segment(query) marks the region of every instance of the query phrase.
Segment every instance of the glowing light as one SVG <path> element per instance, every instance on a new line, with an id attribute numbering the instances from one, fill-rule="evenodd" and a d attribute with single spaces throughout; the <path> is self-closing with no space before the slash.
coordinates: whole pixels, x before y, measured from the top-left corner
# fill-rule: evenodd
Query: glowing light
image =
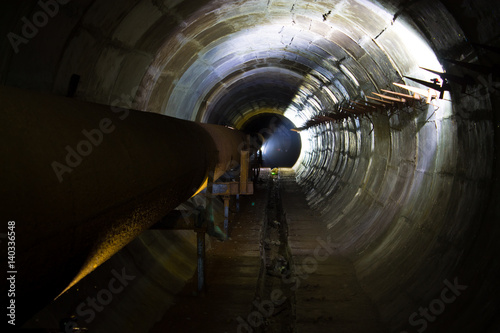
<path id="1" fill-rule="evenodd" d="M 296 128 L 298 128 L 304 125 L 306 120 L 305 118 L 304 120 L 296 110 L 287 109 L 284 113 L 284 116 L 290 120 L 293 123 Z"/>
<path id="2" fill-rule="evenodd" d="M 342 64 L 340 64 L 340 67 L 343 73 L 351 79 L 357 88 L 358 86 L 359 88 L 359 83 L 353 74 Z"/>
<path id="3" fill-rule="evenodd" d="M 401 21 L 396 21 L 393 26 L 393 29 L 397 31 L 401 39 L 405 41 L 404 47 L 409 56 L 414 59 L 414 63 L 418 66 L 442 71 L 442 67 L 433 51 L 425 41 L 416 32 Z M 421 70 L 417 67 L 418 72 L 424 77 L 429 79 L 435 76 L 434 74 Z"/>
<path id="4" fill-rule="evenodd" d="M 338 99 L 337 98 L 330 89 L 330 88 L 325 86 L 323 89 L 323 90 L 330 98 L 333 103 L 333 104 L 337 104 L 338 103 Z"/>
<path id="5" fill-rule="evenodd" d="M 262 145 L 261 150 L 263 155 L 267 154 L 268 147 L 268 143 L 266 142 Z"/>
<path id="6" fill-rule="evenodd" d="M 292 168 L 296 170 L 302 163 L 306 155 L 306 154 L 310 152 L 312 147 L 311 148 L 312 132 L 309 130 L 306 130 L 299 132 L 301 140 L 301 151 L 299 156 L 295 164 Z"/>
<path id="7" fill-rule="evenodd" d="M 200 193 L 203 190 L 207 187 L 208 183 L 208 176 L 207 176 L 202 184 L 198 189 L 192 196 L 193 197 Z"/>

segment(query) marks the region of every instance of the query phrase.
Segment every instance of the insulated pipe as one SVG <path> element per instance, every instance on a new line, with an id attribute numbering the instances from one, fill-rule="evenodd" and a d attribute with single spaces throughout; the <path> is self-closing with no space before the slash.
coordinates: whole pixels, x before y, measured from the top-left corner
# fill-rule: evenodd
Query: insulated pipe
<path id="1" fill-rule="evenodd" d="M 189 198 L 201 187 L 209 172 L 215 168 L 216 177 L 224 172 L 224 167 L 231 165 L 231 159 L 239 160 L 238 147 L 246 139 L 244 133 L 213 125 L 204 125 L 156 114 L 94 104 L 6 87 L 0 87 L 0 123 L 2 127 L 0 145 L 0 153 L 4 158 L 0 168 L 2 210 L 1 215 L 2 221 L 15 221 L 15 260 L 11 271 L 16 271 L 16 296 L 18 320 L 26 319 L 42 306 L 85 276 L 178 205 Z"/>

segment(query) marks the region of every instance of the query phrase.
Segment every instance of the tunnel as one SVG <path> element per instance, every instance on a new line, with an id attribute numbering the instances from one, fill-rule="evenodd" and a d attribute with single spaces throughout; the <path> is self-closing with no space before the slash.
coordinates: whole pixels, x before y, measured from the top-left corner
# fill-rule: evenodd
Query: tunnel
<path id="1" fill-rule="evenodd" d="M 272 168 L 277 167 L 293 167 L 297 161 L 300 154 L 301 146 L 301 142 L 300 135 L 292 131 L 294 125 L 289 119 L 277 114 L 260 114 L 253 117 L 247 121 L 242 129 L 246 133 L 256 135 L 256 143 L 260 145 L 261 163 L 262 167 Z"/>
<path id="2" fill-rule="evenodd" d="M 2 260 L 7 268 L 9 236 L 15 221 L 18 243 L 53 225 L 42 215 L 49 209 L 67 211 L 75 221 L 105 203 L 91 199 L 96 193 L 121 198 L 104 176 L 99 176 L 102 165 L 92 164 L 96 171 L 85 175 L 92 182 L 71 183 L 62 195 L 52 169 L 46 174 L 33 167 L 38 161 L 63 151 L 71 131 L 81 131 L 74 122 L 92 115 L 97 119 L 113 110 L 136 110 L 128 120 L 122 141 L 133 142 L 137 156 L 119 150 L 95 147 L 96 156 L 130 156 L 130 164 L 106 165 L 106 170 L 124 193 L 147 177 L 151 161 L 172 165 L 172 180 L 186 179 L 185 189 L 166 199 L 161 214 L 178 207 L 195 207 L 203 195 L 192 196 L 206 177 L 200 169 L 213 148 L 203 126 L 218 125 L 222 134 L 230 130 L 262 135 L 263 167 L 282 169 L 280 175 L 298 186 L 311 214 L 310 228 L 320 228 L 342 258 L 351 264 L 355 283 L 371 305 L 379 327 L 335 326 L 336 315 L 313 332 L 499 332 L 500 183 L 499 178 L 500 3 L 492 0 L 405 0 L 135 0 L 111 1 L 77 0 L 2 2 L 0 51 L 2 187 Z M 177 296 L 196 272 L 196 235 L 191 231 L 141 230 L 126 239 L 104 259 L 94 263 L 73 283 L 48 296 L 48 280 L 30 280 L 29 304 L 19 305 L 15 327 L 3 316 L 7 329 L 48 332 L 64 317 L 88 309 L 87 300 L 101 290 L 120 290 L 86 322 L 90 332 L 150 332 L 159 319 L 175 309 Z M 28 258 L 19 271 L 34 276 L 50 263 L 37 261 L 37 254 L 45 251 L 56 262 L 58 256 L 72 251 L 66 233 L 87 235 L 82 243 L 95 241 L 86 233 L 100 226 L 84 221 L 49 237 L 40 232 L 37 246 L 16 255 Z M 354 103 L 378 110 L 362 116 L 352 113 L 338 121 L 310 121 Z M 37 135 L 61 141 L 52 151 L 35 151 L 27 142 Z M 139 222 L 148 215 L 124 205 L 116 214 L 133 215 Z M 88 206 L 58 207 L 58 203 L 83 197 Z M 415 97 L 412 104 L 376 97 L 390 91 L 395 99 Z M 68 264 L 48 272 L 55 278 L 70 273 Z M 447 81 L 438 95 L 424 84 Z M 217 220 L 224 214 L 220 199 L 213 204 Z M 301 330 L 275 330 L 261 326 L 246 331 L 293 332 Z M 339 281 L 332 279 L 320 285 L 325 294 Z M 230 324 L 232 332 L 243 332 L 235 318 Z M 341 300 L 320 311 L 334 313 Z M 362 322 L 367 315 L 361 306 L 355 316 Z M 49 111 L 66 105 L 67 114 Z M 257 199 L 244 197 L 250 210 Z M 156 166 L 158 177 L 171 171 Z M 281 195 L 286 213 L 287 209 L 286 189 Z M 287 212 L 289 228 L 294 220 Z"/>

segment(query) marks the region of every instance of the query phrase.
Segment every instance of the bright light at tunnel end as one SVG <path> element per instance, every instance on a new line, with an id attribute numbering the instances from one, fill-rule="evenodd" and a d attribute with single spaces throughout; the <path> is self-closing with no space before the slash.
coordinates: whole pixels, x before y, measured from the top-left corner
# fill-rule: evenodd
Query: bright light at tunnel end
<path id="1" fill-rule="evenodd" d="M 296 170 L 302 163 L 304 159 L 306 154 L 310 152 L 312 147 L 310 143 L 311 137 L 311 131 L 307 130 L 298 132 L 300 136 L 301 142 L 301 150 L 299 156 L 297 160 L 292 168 Z M 288 109 L 284 112 L 284 116 L 290 120 L 294 124 L 295 128 L 299 128 L 305 124 L 305 120 L 301 118 L 296 110 Z"/>

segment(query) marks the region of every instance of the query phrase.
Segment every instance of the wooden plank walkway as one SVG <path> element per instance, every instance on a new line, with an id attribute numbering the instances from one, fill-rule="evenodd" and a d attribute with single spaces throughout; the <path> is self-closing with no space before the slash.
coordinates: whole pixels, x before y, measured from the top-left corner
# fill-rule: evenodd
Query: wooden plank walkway
<path id="1" fill-rule="evenodd" d="M 195 280 L 188 284 L 183 292 L 176 296 L 176 302 L 150 332 L 155 333 L 165 332 L 246 333 L 275 332 L 322 333 L 328 332 L 343 333 L 371 333 L 384 332 L 379 323 L 377 311 L 358 283 L 355 270 L 351 262 L 337 251 L 334 244 L 329 243 L 325 225 L 318 214 L 308 207 L 305 197 L 296 182 L 293 169 L 280 169 L 279 182 L 282 206 L 288 227 L 288 242 L 292 273 L 287 279 L 292 282 L 282 283 L 279 276 L 267 281 L 266 293 L 269 287 L 283 291 L 292 302 L 293 310 L 283 315 L 279 306 L 274 307 L 271 313 L 255 326 L 248 325 L 256 308 L 252 303 L 256 300 L 256 292 L 262 289 L 267 280 L 259 280 L 259 276 L 267 276 L 261 272 L 261 255 L 260 248 L 262 227 L 268 206 L 267 181 L 270 176 L 268 171 L 262 172 L 263 184 L 256 186 L 255 195 L 242 199 L 241 210 L 234 218 L 231 227 L 231 240 L 224 242 L 214 242 L 212 247 L 207 253 L 207 290 L 204 295 L 194 296 Z M 260 303 L 268 299 L 257 299 Z"/>
<path id="2" fill-rule="evenodd" d="M 210 249 L 206 251 L 207 287 L 206 293 L 202 295 L 196 295 L 196 280 L 190 281 L 179 295 L 176 295 L 176 304 L 169 309 L 162 319 L 150 331 L 151 333 L 180 332 L 217 333 L 236 332 L 239 324 L 237 317 L 246 318 L 252 311 L 252 303 L 254 299 L 261 264 L 260 255 L 260 234 L 262 222 L 264 218 L 267 198 L 266 183 L 256 186 L 254 196 L 241 197 L 240 212 L 236 214 L 230 223 L 230 240 L 223 242 L 212 240 Z M 262 177 L 266 177 L 265 171 Z"/>

